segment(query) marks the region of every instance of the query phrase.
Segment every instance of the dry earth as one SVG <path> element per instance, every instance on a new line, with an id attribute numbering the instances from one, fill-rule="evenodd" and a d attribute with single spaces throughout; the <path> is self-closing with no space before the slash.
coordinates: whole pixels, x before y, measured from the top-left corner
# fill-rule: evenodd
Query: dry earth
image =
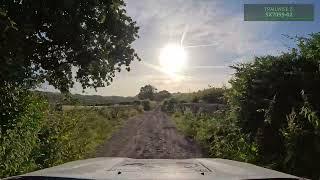
<path id="1" fill-rule="evenodd" d="M 141 158 L 165 159 L 184 158 L 199 158 L 204 156 L 201 149 L 194 141 L 178 132 L 174 124 L 165 113 L 161 112 L 158 108 L 154 110 L 132 118 L 127 120 L 122 128 L 117 131 L 108 141 L 97 149 L 96 157 L 118 157 Z"/>

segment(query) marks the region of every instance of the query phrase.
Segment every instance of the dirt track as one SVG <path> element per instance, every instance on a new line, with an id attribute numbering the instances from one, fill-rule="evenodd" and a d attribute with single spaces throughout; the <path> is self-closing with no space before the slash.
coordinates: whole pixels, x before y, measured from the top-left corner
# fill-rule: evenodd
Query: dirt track
<path id="1" fill-rule="evenodd" d="M 109 157 L 118 157 L 141 158 L 188 158 L 203 157 L 202 152 L 200 147 L 195 143 L 191 139 L 187 138 L 177 131 L 174 124 L 166 114 L 156 109 L 156 110 L 142 114 L 142 115 L 127 120 L 123 127 L 110 138 L 109 141 L 97 149 L 96 157 L 108 156 Z"/>

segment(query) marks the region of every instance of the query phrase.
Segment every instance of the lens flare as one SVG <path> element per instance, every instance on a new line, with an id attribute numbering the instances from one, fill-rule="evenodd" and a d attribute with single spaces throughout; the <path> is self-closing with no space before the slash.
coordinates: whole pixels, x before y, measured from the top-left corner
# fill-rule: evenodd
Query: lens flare
<path id="1" fill-rule="evenodd" d="M 182 46 L 174 44 L 169 44 L 162 48 L 161 50 L 159 58 L 159 63 L 162 69 L 166 72 L 170 74 L 175 74 L 180 72 L 185 68 L 187 61 L 187 54 L 185 50 Z"/>

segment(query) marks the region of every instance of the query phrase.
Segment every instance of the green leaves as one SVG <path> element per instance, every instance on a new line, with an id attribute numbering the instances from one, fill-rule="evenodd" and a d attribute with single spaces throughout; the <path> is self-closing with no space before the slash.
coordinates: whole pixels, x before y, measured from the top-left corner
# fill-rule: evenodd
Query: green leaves
<path id="1" fill-rule="evenodd" d="M 37 166 L 32 158 L 34 151 L 39 145 L 38 134 L 43 125 L 45 115 L 47 112 L 47 103 L 42 99 L 34 96 L 22 90 L 18 89 L 18 87 L 13 87 L 7 84 L 7 87 L 2 87 L 1 90 L 6 89 L 6 90 L 11 89 L 5 94 L 0 94 L 6 96 L 6 99 L 2 96 L 0 99 L 2 103 L 1 110 L 6 113 L 2 113 L 0 124 L 0 177 L 16 174 L 20 174 L 35 169 Z"/>
<path id="2" fill-rule="evenodd" d="M 138 95 L 138 98 L 142 100 L 146 99 L 153 100 L 155 96 L 157 89 L 151 85 L 145 85 L 145 86 L 140 88 L 140 91 Z"/>
<path id="3" fill-rule="evenodd" d="M 67 1 L 59 0 L 55 1 L 45 0 L 37 1 L 26 0 L 22 1 L 3 1 L 0 3 L 1 9 L 1 16 L 6 15 L 7 23 L 1 23 L 0 28 L 0 32 L 3 37 L 0 44 L 0 68 L 0 75 L 5 81 L 24 84 L 27 88 L 32 87 L 46 80 L 52 85 L 62 91 L 66 93 L 73 84 L 73 79 L 77 80 L 81 83 L 83 88 L 92 87 L 96 88 L 110 84 L 115 75 L 115 71 L 120 71 L 123 65 L 128 71 L 130 63 L 135 59 L 140 60 L 134 49 L 131 46 L 132 42 L 138 37 L 138 28 L 133 20 L 126 15 L 125 6 L 123 0 L 116 0 L 88 1 L 84 0 L 76 1 Z M 72 69 L 76 75 L 72 78 Z"/>
<path id="4" fill-rule="evenodd" d="M 217 113 L 210 116 L 203 116 L 190 113 L 183 114 L 181 113 L 175 113 L 172 117 L 176 124 L 177 128 L 187 135 L 191 137 L 196 140 L 207 150 L 210 157 L 215 158 L 223 158 L 246 162 L 254 163 L 257 158 L 257 145 L 254 143 L 250 143 L 247 136 L 240 131 L 239 127 L 235 126 L 234 122 L 231 120 L 226 118 L 226 114 L 221 115 Z"/>
<path id="5" fill-rule="evenodd" d="M 163 91 L 158 91 L 160 92 L 156 93 L 154 99 L 157 101 L 162 101 L 166 99 L 171 97 L 172 96 L 170 92 L 165 90 L 161 90 Z"/>
<path id="6" fill-rule="evenodd" d="M 34 95 L 29 92 L 11 88 L 11 92 L 15 98 L 0 98 L 8 101 L 3 101 L 4 105 L 0 107 L 10 113 L 6 114 L 1 117 L 0 125 L 0 177 L 4 177 L 26 173 L 32 171 L 57 165 L 86 157 L 95 151 L 96 147 L 105 141 L 122 123 L 124 119 L 133 116 L 139 112 L 135 107 L 117 108 L 104 108 L 74 107 L 68 110 L 60 111 L 49 109 L 47 102 L 43 99 Z M 11 110 L 8 105 L 14 101 L 14 106 L 20 109 L 17 113 Z M 24 96 L 17 96 L 20 92 Z"/>
<path id="7" fill-rule="evenodd" d="M 232 86 L 227 94 L 230 111 L 234 113 L 234 117 L 242 131 L 250 136 L 251 142 L 257 142 L 258 148 L 259 160 L 262 164 L 294 174 L 308 177 L 319 178 L 319 174 L 315 168 L 308 165 L 320 160 L 316 158 L 319 153 L 316 147 L 320 144 L 319 127 L 320 94 L 320 77 L 319 68 L 320 36 L 318 32 L 306 38 L 298 38 L 298 49 L 294 49 L 288 53 L 284 53 L 278 56 L 269 56 L 257 57 L 251 62 L 234 66 L 235 74 L 233 78 L 230 82 Z M 298 113 L 292 112 L 293 108 Z"/>
<path id="8" fill-rule="evenodd" d="M 319 63 L 320 51 L 320 33 L 318 32 L 319 33 L 314 33 L 310 35 L 311 36 L 307 38 L 301 37 L 297 38 L 298 45 L 300 52 L 301 55 L 309 60 L 316 61 Z"/>

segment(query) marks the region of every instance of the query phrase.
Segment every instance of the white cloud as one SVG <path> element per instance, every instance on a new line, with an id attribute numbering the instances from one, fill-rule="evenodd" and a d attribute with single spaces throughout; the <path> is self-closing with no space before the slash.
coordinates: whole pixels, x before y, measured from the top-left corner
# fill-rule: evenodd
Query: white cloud
<path id="1" fill-rule="evenodd" d="M 237 56 L 241 56 L 249 54 L 254 55 L 261 55 L 265 53 L 275 53 L 282 45 L 277 42 L 267 39 L 272 30 L 274 23 L 265 24 L 261 23 L 244 22 L 242 12 L 238 12 L 231 15 L 216 1 L 195 1 L 187 0 L 179 1 L 160 0 L 162 1 L 152 0 L 128 0 L 128 11 L 129 15 L 133 16 L 140 26 L 142 31 L 140 43 L 144 44 L 144 36 L 153 39 L 156 45 L 161 47 L 163 45 L 158 43 L 160 38 L 164 42 L 170 39 L 179 42 L 185 28 L 185 26 L 188 26 L 188 31 L 184 43 L 186 45 L 191 45 L 216 44 L 212 49 L 217 52 L 233 54 Z M 146 34 L 153 33 L 147 30 L 151 27 L 158 33 L 150 37 Z M 242 6 L 240 2 L 238 6 Z"/>
<path id="2" fill-rule="evenodd" d="M 121 72 L 110 87 L 100 88 L 97 93 L 90 90 L 90 93 L 105 95 L 135 95 L 141 86 L 147 84 L 152 84 L 161 89 L 165 89 L 173 91 L 183 91 L 194 90 L 205 87 L 209 84 L 222 85 L 226 83 L 232 73 L 232 71 L 226 67 L 236 62 L 248 61 L 255 55 L 277 54 L 281 51 L 285 50 L 281 42 L 270 38 L 276 23 L 252 22 L 243 22 L 243 13 L 239 10 L 232 12 L 224 6 L 227 1 L 199 0 L 127 0 L 127 12 L 137 22 L 140 27 L 139 33 L 140 37 L 133 45 L 144 62 L 151 64 L 157 65 L 158 61 L 159 48 L 160 48 L 170 41 L 180 42 L 184 30 L 188 29 L 183 45 L 187 46 L 215 44 L 209 47 L 203 47 L 187 49 L 189 57 L 189 65 L 196 68 L 190 68 L 184 73 L 187 78 L 179 82 L 172 82 L 167 75 L 148 67 L 144 66 L 143 63 L 133 62 L 132 67 L 132 72 L 127 73 Z M 234 1 L 241 7 L 242 7 L 242 1 Z"/>

